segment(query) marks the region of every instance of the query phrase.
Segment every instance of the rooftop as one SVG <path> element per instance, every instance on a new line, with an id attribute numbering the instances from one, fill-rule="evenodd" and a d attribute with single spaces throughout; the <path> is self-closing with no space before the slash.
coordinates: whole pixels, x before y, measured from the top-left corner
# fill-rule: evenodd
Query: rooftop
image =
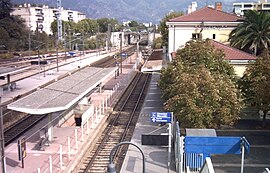
<path id="1" fill-rule="evenodd" d="M 256 60 L 257 58 L 256 56 L 252 55 L 238 49 L 232 47 L 213 40 L 209 40 L 216 49 L 220 49 L 224 51 L 225 55 L 225 59 L 228 60 Z"/>
<path id="2" fill-rule="evenodd" d="M 169 22 L 203 22 L 201 21 L 208 22 L 238 22 L 243 19 L 242 18 L 233 14 L 228 13 L 223 11 L 218 10 L 211 7 L 205 7 L 198 10 L 188 14 L 178 17 L 169 20 Z"/>
<path id="3" fill-rule="evenodd" d="M 108 76 L 115 72 L 115 68 L 104 68 L 86 67 L 75 73 L 71 75 L 49 85 L 31 94 L 8 105 L 8 109 L 14 110 L 31 114 L 45 114 L 60 111 L 66 110 L 67 109 L 82 98 L 93 89 Z"/>

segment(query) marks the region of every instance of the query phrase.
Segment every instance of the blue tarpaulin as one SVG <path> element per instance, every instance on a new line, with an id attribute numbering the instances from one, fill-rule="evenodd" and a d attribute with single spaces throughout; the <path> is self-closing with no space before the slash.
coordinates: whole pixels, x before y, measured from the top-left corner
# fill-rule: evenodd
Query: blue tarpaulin
<path id="1" fill-rule="evenodd" d="M 204 137 L 190 136 L 186 136 L 185 139 L 185 143 L 184 150 L 187 155 L 187 161 L 190 168 L 195 168 L 202 165 L 198 164 L 200 165 L 194 163 L 195 159 L 197 163 L 199 158 L 196 159 L 191 157 L 190 154 L 198 154 L 205 160 L 206 157 L 210 157 L 212 153 L 213 154 L 241 154 L 241 150 L 242 146 L 244 146 L 247 153 L 249 153 L 250 149 L 250 145 L 247 140 L 243 137 L 244 138 L 238 137 Z M 204 162 L 199 162 L 202 163 Z"/>

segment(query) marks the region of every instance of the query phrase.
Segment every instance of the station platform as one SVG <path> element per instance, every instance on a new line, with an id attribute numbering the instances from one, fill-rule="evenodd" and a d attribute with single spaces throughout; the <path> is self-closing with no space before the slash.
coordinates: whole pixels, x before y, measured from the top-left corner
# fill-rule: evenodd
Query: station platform
<path id="1" fill-rule="evenodd" d="M 133 135 L 131 142 L 140 147 L 145 155 L 145 172 L 150 173 L 163 173 L 168 172 L 175 173 L 174 166 L 172 166 L 176 163 L 171 163 L 168 171 L 168 146 L 160 146 L 146 145 L 142 145 L 142 135 L 159 135 L 163 134 L 168 133 L 168 125 L 162 125 L 158 123 L 151 122 L 151 112 L 164 112 L 163 107 L 163 102 L 161 98 L 161 92 L 158 88 L 157 85 L 159 78 L 159 74 L 153 74 L 146 98 L 137 123 Z M 142 159 L 142 155 L 136 147 L 130 145 L 123 164 L 121 171 L 121 173 L 127 173 L 142 172 L 143 167 Z M 174 157 L 172 154 L 171 160 Z"/>
<path id="2" fill-rule="evenodd" d="M 25 173 L 38 172 L 69 173 L 76 165 L 78 161 L 77 159 L 82 155 L 87 147 L 95 137 L 101 126 L 106 119 L 106 115 L 111 111 L 111 107 L 121 95 L 121 91 L 123 91 L 128 84 L 134 74 L 135 69 L 134 65 L 137 60 L 135 55 L 123 63 L 123 68 L 122 72 L 119 76 L 108 79 L 104 85 L 102 92 L 95 92 L 91 94 L 91 103 L 93 114 L 89 121 L 83 126 L 76 126 L 74 115 L 60 124 L 59 123 L 59 116 L 60 112 L 53 113 L 51 119 L 56 121 L 53 127 L 53 137 L 52 142 L 44 145 L 42 149 L 39 147 L 40 135 L 39 131 L 43 127 L 48 126 L 48 119 L 46 118 L 40 123 L 34 126 L 31 130 L 22 135 L 27 139 L 26 144 L 26 156 L 24 159 L 24 168 L 22 162 L 18 160 L 18 149 L 17 142 L 12 143 L 5 148 L 5 153 L 8 173 Z M 168 159 L 168 146 L 141 146 L 141 134 L 156 134 L 167 133 L 167 125 L 160 126 L 159 124 L 150 122 L 150 112 L 159 111 L 163 111 L 163 104 L 161 100 L 161 94 L 157 86 L 157 80 L 159 79 L 159 75 L 155 74 L 152 78 L 149 90 L 141 113 L 131 142 L 135 143 L 143 149 L 146 157 L 146 172 L 155 173 L 168 171 L 167 163 Z M 134 148 L 130 147 L 123 166 L 121 172 L 125 173 L 132 172 L 141 172 L 142 168 L 141 157 L 140 153 Z M 170 172 L 174 172 L 172 165 L 170 168 Z M 89 61 L 84 64 L 89 64 Z"/>
<path id="3" fill-rule="evenodd" d="M 83 150 L 90 141 L 95 137 L 95 133 L 99 131 L 100 126 L 106 119 L 107 113 L 111 111 L 111 107 L 117 100 L 121 93 L 128 84 L 131 79 L 135 69 L 134 65 L 136 60 L 135 54 L 127 61 L 123 62 L 122 74 L 118 76 L 113 75 L 105 81 L 102 91 L 98 91 L 91 94 L 91 103 L 89 106 L 93 108 L 93 115 L 89 121 L 83 126 L 76 126 L 74 115 L 67 119 L 59 116 L 63 111 L 52 113 L 50 121 L 54 122 L 53 125 L 53 138 L 51 142 L 47 143 L 47 142 L 40 148 L 40 129 L 48 127 L 48 118 L 43 119 L 43 121 L 34 126 L 31 130 L 22 135 L 26 140 L 26 156 L 24 159 L 24 166 L 18 159 L 18 150 L 17 141 L 5 147 L 6 167 L 6 172 L 11 173 L 49 172 L 69 172 L 75 166 L 76 160 L 83 152 Z M 82 62 L 79 65 L 89 65 L 89 61 Z M 21 93 L 26 92 L 27 86 L 25 85 L 25 90 L 21 90 Z M 42 81 L 39 80 L 38 86 L 43 85 Z M 61 72 L 65 71 L 67 73 L 67 66 L 66 70 L 60 69 Z M 28 78 L 23 80 L 29 80 Z M 14 94 L 13 92 L 8 94 Z"/>
<path id="4" fill-rule="evenodd" d="M 0 87 L 0 92 L 2 92 L 1 101 L 4 105 L 5 102 L 10 102 L 15 100 L 21 96 L 28 93 L 36 90 L 36 89 L 41 87 L 46 84 L 54 81 L 65 76 L 70 72 L 74 72 L 80 69 L 78 67 L 82 68 L 86 66 L 107 56 L 111 56 L 115 54 L 117 52 L 113 51 L 109 53 L 101 52 L 101 54 L 91 53 L 92 54 L 87 54 L 82 57 L 70 58 L 65 61 L 59 62 L 59 70 L 57 71 L 56 65 L 50 65 L 50 64 L 45 68 L 52 68 L 52 66 L 56 67 L 55 68 L 50 70 L 45 71 L 41 69 L 32 70 L 28 72 L 25 72 L 20 74 L 15 77 L 11 76 L 11 82 L 17 81 L 16 82 L 16 88 L 13 90 L 1 91 Z M 6 80 L 0 80 L 0 86 L 6 84 Z M 9 69 L 9 73 L 13 70 Z M 0 73 L 4 72 L 0 70 Z"/>

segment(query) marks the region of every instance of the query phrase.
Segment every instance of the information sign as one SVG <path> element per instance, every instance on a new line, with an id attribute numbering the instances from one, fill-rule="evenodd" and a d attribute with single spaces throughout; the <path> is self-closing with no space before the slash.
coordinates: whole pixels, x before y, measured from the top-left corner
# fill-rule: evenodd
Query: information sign
<path id="1" fill-rule="evenodd" d="M 165 123 L 170 123 L 171 121 L 171 112 L 151 112 L 151 120 L 152 122 Z"/>

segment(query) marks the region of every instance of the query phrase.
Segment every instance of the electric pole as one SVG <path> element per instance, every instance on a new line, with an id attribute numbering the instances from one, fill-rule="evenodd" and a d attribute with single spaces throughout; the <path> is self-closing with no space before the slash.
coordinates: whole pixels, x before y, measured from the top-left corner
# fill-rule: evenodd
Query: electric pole
<path id="1" fill-rule="evenodd" d="M 62 9 L 61 4 L 61 0 L 57 0 L 57 10 L 58 8 L 57 15 L 57 39 L 56 44 L 57 48 L 56 46 L 57 52 L 57 73 L 59 70 L 58 59 L 58 55 L 59 41 L 63 40 L 62 39 L 62 27 L 61 12 L 61 7 Z"/>
<path id="2" fill-rule="evenodd" d="M 121 32 L 120 35 L 120 72 L 122 75 L 122 36 L 123 32 Z"/>
<path id="3" fill-rule="evenodd" d="M 1 169 L 3 173 L 6 173 L 6 160 L 5 153 L 4 138 L 4 134 L 3 119 L 2 110 L 1 93 L 0 94 L 0 128 L 1 132 L 0 133 L 1 137 L 0 135 L 1 145 Z"/>

